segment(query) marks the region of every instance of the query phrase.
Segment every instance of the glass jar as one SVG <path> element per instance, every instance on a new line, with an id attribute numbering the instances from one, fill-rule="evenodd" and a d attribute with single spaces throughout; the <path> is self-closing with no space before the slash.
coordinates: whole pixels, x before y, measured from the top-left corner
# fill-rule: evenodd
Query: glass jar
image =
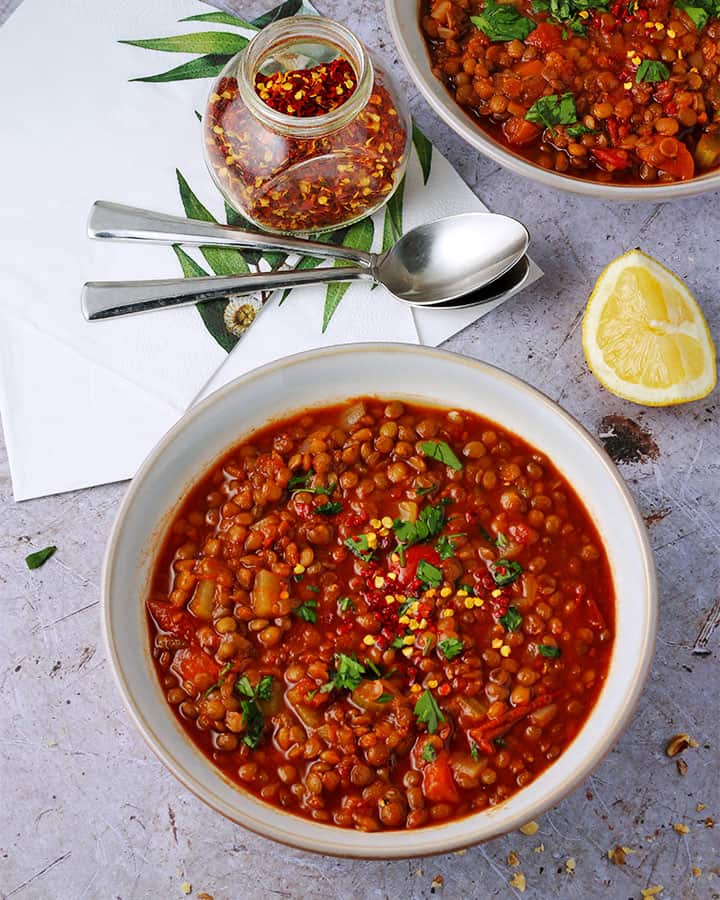
<path id="1" fill-rule="evenodd" d="M 372 214 L 390 199 L 406 171 L 412 128 L 405 104 L 389 76 L 371 58 L 366 48 L 346 27 L 332 20 L 316 16 L 296 16 L 272 23 L 260 32 L 228 63 L 212 87 L 204 119 L 204 141 L 207 161 L 212 177 L 229 204 L 259 228 L 274 233 L 320 232 L 336 229 Z"/>

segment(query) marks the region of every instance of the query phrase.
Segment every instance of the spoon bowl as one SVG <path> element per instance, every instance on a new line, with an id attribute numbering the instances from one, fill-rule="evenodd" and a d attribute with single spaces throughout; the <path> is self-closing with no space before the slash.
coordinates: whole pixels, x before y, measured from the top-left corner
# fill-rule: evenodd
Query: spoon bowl
<path id="1" fill-rule="evenodd" d="M 399 299 L 418 305 L 443 305 L 457 298 L 465 297 L 493 282 L 514 267 L 525 255 L 529 242 L 528 230 L 517 220 L 496 214 L 468 213 L 440 219 L 413 229 L 400 238 L 397 243 L 378 259 L 373 273 L 377 280 Z"/>

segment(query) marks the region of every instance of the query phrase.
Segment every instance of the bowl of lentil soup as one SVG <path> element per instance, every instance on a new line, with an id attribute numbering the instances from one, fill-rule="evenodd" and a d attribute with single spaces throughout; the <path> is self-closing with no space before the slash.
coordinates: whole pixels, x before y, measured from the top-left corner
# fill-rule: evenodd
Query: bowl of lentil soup
<path id="1" fill-rule="evenodd" d="M 416 4 L 385 0 L 390 29 L 403 60 L 421 93 L 445 122 L 480 152 L 513 171 L 548 186 L 605 199 L 648 200 L 674 199 L 720 189 L 720 7 L 712 0 L 691 4 L 685 0 L 629 3 L 610 0 L 514 0 L 500 4 L 492 0 L 422 0 Z"/>
<path id="2" fill-rule="evenodd" d="M 133 719 L 153 750 L 180 781 L 214 809 L 258 833 L 302 849 L 346 856 L 388 858 L 445 852 L 492 838 L 537 817 L 581 782 L 610 750 L 634 711 L 653 654 L 656 607 L 654 569 L 645 530 L 626 488 L 605 453 L 573 419 L 533 388 L 491 366 L 441 351 L 408 345 L 364 344 L 307 352 L 258 369 L 217 391 L 187 414 L 151 453 L 129 488 L 111 536 L 103 570 L 103 629 L 116 681 Z"/>

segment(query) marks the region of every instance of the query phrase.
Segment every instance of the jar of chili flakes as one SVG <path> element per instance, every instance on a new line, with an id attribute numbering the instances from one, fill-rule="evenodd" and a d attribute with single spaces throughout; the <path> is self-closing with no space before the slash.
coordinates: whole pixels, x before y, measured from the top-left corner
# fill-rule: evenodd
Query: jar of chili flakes
<path id="1" fill-rule="evenodd" d="M 213 178 L 230 205 L 262 230 L 280 233 L 327 231 L 368 216 L 384 205 L 402 180 L 407 162 L 411 132 L 409 113 L 392 80 L 371 58 L 367 49 L 348 29 L 335 21 L 317 16 L 298 16 L 272 23 L 256 35 L 244 50 L 230 61 L 212 87 L 204 120 L 205 155 Z"/>

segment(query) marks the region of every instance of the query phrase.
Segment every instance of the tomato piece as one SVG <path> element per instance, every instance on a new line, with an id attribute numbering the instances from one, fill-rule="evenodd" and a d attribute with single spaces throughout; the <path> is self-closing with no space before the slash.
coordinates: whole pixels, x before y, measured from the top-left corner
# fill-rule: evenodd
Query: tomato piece
<path id="1" fill-rule="evenodd" d="M 514 72 L 522 77 L 529 77 L 538 76 L 542 73 L 544 66 L 543 60 L 538 59 L 522 61 L 514 67 Z"/>
<path id="2" fill-rule="evenodd" d="M 661 171 L 671 175 L 678 180 L 687 180 L 693 177 L 695 169 L 695 162 L 692 155 L 685 144 L 675 138 L 661 135 L 656 135 L 651 138 L 638 143 L 636 151 L 639 158 Z"/>
<path id="3" fill-rule="evenodd" d="M 513 116 L 504 122 L 502 128 L 503 133 L 508 143 L 514 146 L 519 146 L 529 143 L 537 138 L 541 132 L 541 128 L 535 124 L 517 116 Z"/>
<path id="4" fill-rule="evenodd" d="M 176 653 L 172 665 L 173 670 L 177 672 L 183 680 L 194 682 L 199 674 L 208 675 L 213 682 L 217 681 L 220 669 L 215 661 L 198 647 L 181 648 Z"/>
<path id="5" fill-rule="evenodd" d="M 152 616 L 160 629 L 176 637 L 189 641 L 193 638 L 197 624 L 197 620 L 184 610 L 178 608 L 167 602 L 155 600 L 148 600 L 148 607 Z"/>
<path id="6" fill-rule="evenodd" d="M 622 149 L 608 148 L 594 148 L 591 152 L 599 164 L 605 171 L 610 172 L 627 168 L 630 163 L 630 156 L 628 151 Z"/>
<path id="7" fill-rule="evenodd" d="M 428 764 L 423 770 L 423 777 L 422 790 L 425 798 L 433 802 L 458 803 L 459 795 L 455 784 L 451 767 L 449 763 L 449 757 L 447 752 L 443 751 L 437 755 L 436 759 Z"/>
<path id="8" fill-rule="evenodd" d="M 424 560 L 437 567 L 441 564 L 441 559 L 438 553 L 433 547 L 425 545 L 414 545 L 405 551 L 405 560 L 404 565 L 397 564 L 396 570 L 398 575 L 397 584 L 403 587 L 409 586 L 416 578 L 417 569 L 420 562 Z"/>
<path id="9" fill-rule="evenodd" d="M 559 46 L 562 44 L 562 30 L 559 26 L 546 22 L 544 23 L 539 23 L 526 39 L 526 43 L 535 47 L 543 52 L 546 52 Z"/>
<path id="10" fill-rule="evenodd" d="M 587 608 L 588 620 L 593 627 L 604 629 L 606 625 L 604 617 L 596 601 L 592 597 L 588 596 L 585 599 Z"/>

